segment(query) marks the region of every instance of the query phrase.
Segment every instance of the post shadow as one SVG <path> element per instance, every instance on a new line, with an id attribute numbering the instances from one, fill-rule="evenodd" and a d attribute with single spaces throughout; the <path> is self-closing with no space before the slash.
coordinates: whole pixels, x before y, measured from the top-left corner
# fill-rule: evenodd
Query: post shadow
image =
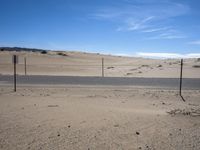
<path id="1" fill-rule="evenodd" d="M 180 77 L 180 81 L 179 94 L 182 100 L 185 102 L 185 100 L 182 95 L 182 79 L 183 65 L 183 59 L 181 59 L 181 64 Z"/>
<path id="2" fill-rule="evenodd" d="M 180 95 L 181 99 L 185 102 L 186 101 L 182 95 Z"/>

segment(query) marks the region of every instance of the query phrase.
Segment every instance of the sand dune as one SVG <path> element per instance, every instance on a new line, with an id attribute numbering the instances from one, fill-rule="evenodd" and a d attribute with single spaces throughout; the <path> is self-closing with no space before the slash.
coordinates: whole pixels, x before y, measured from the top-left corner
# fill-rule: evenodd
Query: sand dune
<path id="1" fill-rule="evenodd" d="M 180 67 L 180 60 L 176 59 L 161 60 L 155 59 L 150 59 L 131 57 L 122 57 L 106 55 L 95 54 L 79 52 L 74 52 L 70 51 L 66 52 L 59 52 L 51 51 L 46 54 L 42 54 L 38 52 L 0 52 L 0 74 L 13 74 L 13 67 L 11 62 L 13 53 L 19 55 L 19 63 L 17 66 L 17 70 L 18 74 L 24 74 L 24 56 L 27 60 L 27 73 L 30 75 L 58 75 L 81 76 L 102 76 L 102 58 L 104 58 L 104 72 L 105 76 L 132 77 L 161 77 L 174 78 L 179 77 Z M 200 66 L 200 61 L 197 61 L 197 59 L 184 59 L 184 65 L 183 76 L 187 78 L 200 78 L 200 70 L 198 66 Z"/>

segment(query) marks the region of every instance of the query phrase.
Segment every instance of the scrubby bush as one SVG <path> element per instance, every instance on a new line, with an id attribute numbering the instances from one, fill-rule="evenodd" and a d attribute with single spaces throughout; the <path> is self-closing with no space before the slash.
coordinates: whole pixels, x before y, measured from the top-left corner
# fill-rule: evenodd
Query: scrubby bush
<path id="1" fill-rule="evenodd" d="M 158 64 L 160 65 L 157 65 L 158 68 L 162 67 L 162 65 Z"/>
<path id="2" fill-rule="evenodd" d="M 43 50 L 42 52 L 41 50 L 41 54 L 47 54 L 47 51 Z"/>
<path id="3" fill-rule="evenodd" d="M 61 56 L 68 56 L 68 55 L 62 52 L 58 52 L 57 54 Z"/>

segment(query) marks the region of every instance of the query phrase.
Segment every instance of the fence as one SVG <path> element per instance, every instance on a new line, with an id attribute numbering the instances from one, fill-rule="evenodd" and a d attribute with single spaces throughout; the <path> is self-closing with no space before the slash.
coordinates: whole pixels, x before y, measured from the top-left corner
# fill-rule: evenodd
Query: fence
<path id="1" fill-rule="evenodd" d="M 28 57 L 23 56 L 19 57 L 19 61 L 17 65 L 17 74 L 22 75 L 45 75 L 52 76 L 50 75 L 63 76 L 86 76 L 109 77 L 134 77 L 157 78 L 177 78 L 181 77 L 179 86 L 179 90 L 180 88 L 179 94 L 182 95 L 181 91 L 182 87 L 182 78 L 200 78 L 200 59 L 191 59 L 181 60 L 174 60 L 170 59 L 166 60 L 144 59 L 140 58 L 120 57 L 107 56 L 103 57 L 99 56 L 89 59 L 85 56 L 75 57 L 66 57 L 60 56 L 54 57 L 56 56 L 47 55 L 39 58 L 30 56 Z M 0 59 L 0 70 L 1 70 L 0 74 L 8 74 L 13 75 L 13 66 L 12 61 L 8 61 L 11 56 L 7 56 L 7 60 L 6 57 Z M 16 65 L 14 65 L 14 72 L 16 72 Z M 125 80 L 122 82 L 128 82 L 131 80 Z M 16 92 L 16 83 L 14 86 Z M 15 84 L 16 82 L 16 76 L 15 79 Z"/>
<path id="2" fill-rule="evenodd" d="M 91 59 L 84 59 L 86 58 L 79 59 L 67 58 L 59 57 L 55 57 L 57 58 L 51 56 L 42 58 L 33 57 L 29 56 L 30 57 L 25 57 L 21 56 L 17 65 L 17 74 L 22 75 L 45 75 L 68 76 L 92 76 L 115 77 L 149 77 L 154 78 L 158 77 L 165 78 L 180 78 L 180 60 L 157 60 L 134 58 L 110 57 L 103 58 L 99 56 L 99 57 Z M 200 61 L 193 59 L 184 60 L 183 77 L 186 78 L 200 78 Z M 0 59 L 0 74 L 8 74 L 13 75 L 13 67 L 11 59 L 13 57 L 9 56 L 6 61 Z"/>

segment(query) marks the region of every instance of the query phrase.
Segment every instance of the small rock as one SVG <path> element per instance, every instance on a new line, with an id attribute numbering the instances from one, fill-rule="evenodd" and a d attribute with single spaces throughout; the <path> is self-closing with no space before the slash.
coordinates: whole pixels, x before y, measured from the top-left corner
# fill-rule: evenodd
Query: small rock
<path id="1" fill-rule="evenodd" d="M 141 134 L 137 131 L 136 130 L 136 135 L 140 135 Z"/>
<path id="2" fill-rule="evenodd" d="M 163 66 L 161 65 L 157 65 L 158 68 Z"/>

